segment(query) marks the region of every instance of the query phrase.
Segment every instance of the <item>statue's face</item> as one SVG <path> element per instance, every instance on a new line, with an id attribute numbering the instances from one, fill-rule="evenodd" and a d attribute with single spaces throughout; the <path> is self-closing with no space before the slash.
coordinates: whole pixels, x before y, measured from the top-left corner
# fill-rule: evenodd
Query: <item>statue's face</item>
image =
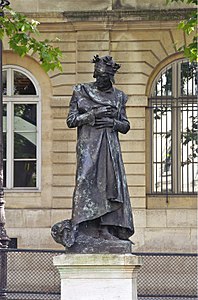
<path id="1" fill-rule="evenodd" d="M 102 90 L 105 89 L 103 90 L 110 88 L 112 85 L 109 74 L 103 72 L 99 72 L 96 70 L 95 69 L 94 76 L 96 79 L 96 84 L 98 88 Z"/>

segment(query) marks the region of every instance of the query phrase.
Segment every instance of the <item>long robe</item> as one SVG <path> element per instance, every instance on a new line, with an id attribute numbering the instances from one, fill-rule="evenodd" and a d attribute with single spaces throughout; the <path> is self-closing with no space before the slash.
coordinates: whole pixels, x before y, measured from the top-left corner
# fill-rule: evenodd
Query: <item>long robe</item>
<path id="1" fill-rule="evenodd" d="M 73 196 L 73 202 L 72 221 L 74 225 L 100 218 L 101 225 L 108 225 L 115 229 L 117 237 L 124 239 L 128 239 L 134 232 L 133 221 L 129 195 L 118 136 L 118 132 L 127 133 L 130 128 L 130 125 L 126 115 L 125 106 L 127 99 L 126 95 L 121 91 L 113 87 L 106 91 L 100 91 L 94 83 L 88 83 L 75 86 L 71 100 L 69 113 L 67 119 L 68 128 L 78 127 L 76 148 L 77 156 L 77 160 L 76 183 Z M 114 120 L 114 124 L 113 128 L 106 128 L 98 129 L 95 125 L 95 116 L 92 110 L 104 106 L 110 106 L 117 112 Z"/>

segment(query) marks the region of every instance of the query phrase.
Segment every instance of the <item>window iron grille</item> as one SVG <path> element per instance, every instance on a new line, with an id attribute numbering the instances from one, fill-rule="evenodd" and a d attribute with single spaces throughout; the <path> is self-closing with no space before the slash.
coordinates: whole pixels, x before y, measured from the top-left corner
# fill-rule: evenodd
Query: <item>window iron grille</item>
<path id="1" fill-rule="evenodd" d="M 151 128 L 151 176 L 150 189 L 152 193 L 169 194 L 195 194 L 198 190 L 198 117 L 197 88 L 197 70 L 196 65 L 188 62 L 181 61 L 174 64 L 161 73 L 160 77 L 157 78 L 154 84 L 154 89 L 152 95 L 149 100 L 150 120 Z"/>

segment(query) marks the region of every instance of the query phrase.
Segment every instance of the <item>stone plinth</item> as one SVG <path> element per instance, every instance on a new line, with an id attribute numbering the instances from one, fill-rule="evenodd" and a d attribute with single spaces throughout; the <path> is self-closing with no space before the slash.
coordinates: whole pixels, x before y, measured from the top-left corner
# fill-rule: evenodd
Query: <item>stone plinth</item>
<path id="1" fill-rule="evenodd" d="M 54 257 L 54 264 L 59 270 L 61 281 L 61 300 L 128 300 L 137 300 L 137 277 L 138 271 L 142 263 L 142 258 L 131 254 L 64 254 L 59 256 Z"/>

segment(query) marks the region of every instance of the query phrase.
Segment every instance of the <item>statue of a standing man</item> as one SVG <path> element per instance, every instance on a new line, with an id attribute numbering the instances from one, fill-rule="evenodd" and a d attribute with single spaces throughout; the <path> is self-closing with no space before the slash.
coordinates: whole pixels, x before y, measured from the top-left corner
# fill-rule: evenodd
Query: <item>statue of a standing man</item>
<path id="1" fill-rule="evenodd" d="M 125 106 L 127 98 L 124 93 L 113 86 L 115 74 L 120 67 L 110 56 L 99 57 L 97 54 L 93 60 L 95 66 L 93 78 L 97 78 L 95 82 L 80 84 L 74 87 L 73 95 L 71 99 L 69 113 L 67 119 L 67 124 L 69 128 L 73 128 L 77 127 L 77 160 L 76 183 L 73 196 L 73 206 L 71 224 L 72 228 L 75 228 L 75 235 L 73 242 L 80 236 L 86 238 L 91 237 L 96 240 L 107 240 L 112 241 L 127 240 L 134 232 L 133 221 L 129 195 L 118 135 L 118 133 L 126 134 L 130 130 L 130 125 L 126 115 Z"/>

